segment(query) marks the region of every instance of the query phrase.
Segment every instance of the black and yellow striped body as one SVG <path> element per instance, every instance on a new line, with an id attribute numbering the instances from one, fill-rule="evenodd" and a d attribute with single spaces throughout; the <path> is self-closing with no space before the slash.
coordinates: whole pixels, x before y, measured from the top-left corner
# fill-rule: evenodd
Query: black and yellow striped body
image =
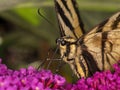
<path id="1" fill-rule="evenodd" d="M 69 64 L 73 71 L 77 76 L 78 78 L 85 77 L 91 75 L 97 71 L 101 71 L 110 69 L 111 71 L 112 69 L 112 65 L 118 61 L 119 59 L 120 61 L 120 12 L 119 12 L 115 14 L 111 17 L 106 20 L 94 28 L 89 32 L 85 34 L 84 33 L 83 24 L 81 24 L 82 22 L 77 11 L 76 3 L 75 0 L 55 0 L 55 4 L 57 12 L 58 20 L 60 28 L 61 35 L 61 39 L 60 37 L 57 42 L 59 45 L 61 56 L 65 62 Z M 74 22 L 75 20 L 76 18 L 77 20 L 79 22 Z M 74 17 L 75 15 L 76 17 L 75 19 Z M 79 29 L 75 29 L 79 27 Z"/>
<path id="2" fill-rule="evenodd" d="M 76 40 L 74 38 L 70 37 L 63 37 L 59 39 L 58 39 L 57 43 L 59 43 L 60 52 L 61 54 L 61 59 L 62 57 L 64 61 L 69 64 L 71 68 L 75 74 L 76 75 L 79 77 L 82 76 L 88 76 L 88 70 L 87 63 L 83 59 L 80 54 L 83 52 L 81 52 L 81 48 L 80 44 L 78 44 Z"/>

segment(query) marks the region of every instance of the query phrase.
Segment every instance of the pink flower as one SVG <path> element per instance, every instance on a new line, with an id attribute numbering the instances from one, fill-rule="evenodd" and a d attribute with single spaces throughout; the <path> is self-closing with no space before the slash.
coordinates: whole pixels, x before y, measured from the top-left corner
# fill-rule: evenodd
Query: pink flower
<path id="1" fill-rule="evenodd" d="M 113 65 L 114 69 L 114 72 L 113 73 L 110 71 L 96 72 L 93 76 L 86 79 L 83 78 L 78 80 L 77 83 L 73 84 L 70 84 L 66 86 L 66 90 L 67 90 L 68 87 L 69 89 L 70 90 L 120 90 L 120 64 L 119 66 L 120 62 L 117 62 L 119 63 Z"/>
<path id="2" fill-rule="evenodd" d="M 49 70 L 41 70 L 39 71 L 30 66 L 31 67 L 26 68 L 28 69 L 23 68 L 19 70 L 12 70 L 7 68 L 7 66 L 1 63 L 2 62 L 0 58 L 0 89 L 1 90 L 60 90 L 61 88 L 66 82 L 65 78 L 61 77 L 62 76 L 55 74 L 51 74 L 53 73 Z"/>

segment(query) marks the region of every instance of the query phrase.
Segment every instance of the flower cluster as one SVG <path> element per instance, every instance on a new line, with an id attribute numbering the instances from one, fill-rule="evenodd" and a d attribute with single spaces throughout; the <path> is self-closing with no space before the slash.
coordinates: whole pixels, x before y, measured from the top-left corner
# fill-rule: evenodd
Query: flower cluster
<path id="1" fill-rule="evenodd" d="M 33 68 L 34 67 L 30 67 L 27 69 L 23 68 L 19 70 L 12 70 L 7 68 L 7 66 L 1 63 L 2 61 L 0 58 L 0 90 L 61 90 L 63 85 L 65 85 L 66 80 L 62 77 L 56 74 L 52 74 L 51 71 L 47 70 L 41 70 L 39 71 Z"/>
<path id="2" fill-rule="evenodd" d="M 41 70 L 39 71 L 35 69 L 32 67 L 28 67 L 27 69 L 23 68 L 19 70 L 12 70 L 8 68 L 7 67 L 7 66 L 1 63 L 2 61 L 0 58 L 0 90 L 120 90 L 120 62 L 116 64 L 114 64 L 114 73 L 111 73 L 111 71 L 97 72 L 91 77 L 79 79 L 75 84 L 67 84 L 65 78 L 60 76 L 61 75 L 53 74 L 52 74 L 50 70 Z"/>
<path id="3" fill-rule="evenodd" d="M 120 61 L 118 64 L 114 64 L 114 67 L 113 65 L 115 72 L 113 73 L 110 72 L 112 71 L 97 72 L 91 77 L 90 77 L 86 79 L 82 78 L 83 79 L 78 80 L 76 84 L 70 84 L 66 85 L 66 90 L 120 90 L 120 65 L 119 67 Z"/>

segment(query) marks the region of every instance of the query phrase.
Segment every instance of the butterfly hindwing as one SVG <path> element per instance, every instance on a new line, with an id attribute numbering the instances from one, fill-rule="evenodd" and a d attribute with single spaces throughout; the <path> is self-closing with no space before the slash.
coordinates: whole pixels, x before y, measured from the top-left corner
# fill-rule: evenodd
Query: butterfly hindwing
<path id="1" fill-rule="evenodd" d="M 119 59 L 120 61 L 120 12 L 119 12 L 115 14 L 104 22 L 104 24 L 102 23 L 103 24 L 99 24 L 103 26 L 99 26 L 99 25 L 96 27 L 83 37 L 83 43 L 81 44 L 82 54 L 84 58 L 86 58 L 86 59 L 87 63 L 91 62 L 90 59 L 91 56 L 93 60 L 91 61 L 95 61 L 92 63 L 95 63 L 97 67 L 95 67 L 100 69 L 98 70 L 104 70 L 111 69 L 112 65 L 118 61 Z M 90 68 L 91 66 L 92 68 L 92 64 L 88 64 Z M 82 49 L 82 46 L 86 47 L 84 48 L 86 49 Z M 86 54 L 86 50 L 89 53 L 89 54 Z M 88 58 L 85 57 L 88 55 L 89 58 Z"/>
<path id="2" fill-rule="evenodd" d="M 89 30 L 91 31 L 87 33 L 87 36 L 90 36 L 88 34 L 94 33 L 107 31 L 114 30 L 116 28 L 120 28 L 120 12 L 119 12 L 115 14 L 101 23 L 99 24 L 91 30 Z"/>

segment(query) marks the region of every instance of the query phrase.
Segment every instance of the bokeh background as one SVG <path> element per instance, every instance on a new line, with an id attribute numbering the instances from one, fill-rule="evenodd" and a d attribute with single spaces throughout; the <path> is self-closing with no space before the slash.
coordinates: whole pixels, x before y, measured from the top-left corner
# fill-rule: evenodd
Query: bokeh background
<path id="1" fill-rule="evenodd" d="M 59 30 L 57 22 L 56 14 L 54 6 L 54 0 L 0 0 L 0 57 L 3 59 L 3 63 L 7 64 L 9 68 L 16 69 L 27 67 L 31 65 L 37 68 L 43 60 L 44 61 L 47 57 L 51 58 L 54 53 L 56 48 L 56 45 L 55 40 L 60 37 L 59 36 Z M 81 17 L 85 25 L 86 32 L 91 29 L 96 25 L 120 10 L 120 0 L 77 0 Z M 60 69 L 58 73 L 66 77 L 68 81 L 73 81 L 72 75 L 73 75 L 71 70 L 67 64 L 63 64 L 63 61 L 62 63 Z M 53 60 L 52 63 L 49 68 L 54 72 L 60 63 L 61 62 L 57 60 Z M 49 20 L 52 24 L 51 25 L 48 21 L 38 14 L 38 9 L 39 9 L 42 15 Z M 57 52 L 54 58 L 56 59 L 59 58 L 59 53 Z M 43 64 L 45 68 L 47 66 L 49 62 L 47 62 Z"/>

